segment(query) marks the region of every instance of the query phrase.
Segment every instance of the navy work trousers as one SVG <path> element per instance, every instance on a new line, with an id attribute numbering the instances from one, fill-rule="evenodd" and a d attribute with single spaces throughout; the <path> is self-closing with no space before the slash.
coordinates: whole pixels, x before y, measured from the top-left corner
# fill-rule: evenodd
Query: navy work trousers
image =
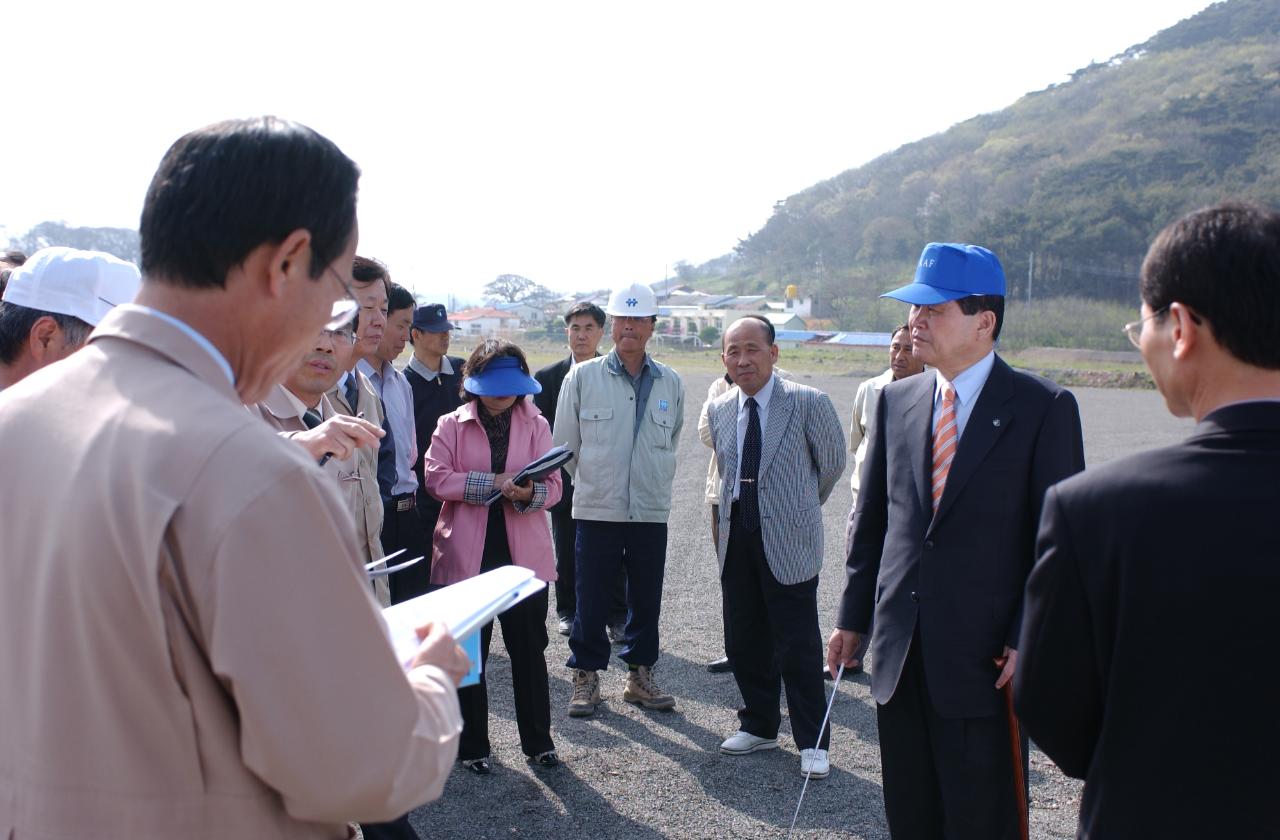
<path id="1" fill-rule="evenodd" d="M 571 652 L 567 665 L 572 668 L 596 671 L 607 669 L 611 648 L 605 629 L 611 613 L 614 589 L 620 569 L 626 571 L 626 641 L 619 655 L 629 665 L 654 666 L 659 654 L 659 623 L 667 538 L 667 523 L 607 522 L 577 519 L 576 566 L 576 613 L 569 641 Z"/>

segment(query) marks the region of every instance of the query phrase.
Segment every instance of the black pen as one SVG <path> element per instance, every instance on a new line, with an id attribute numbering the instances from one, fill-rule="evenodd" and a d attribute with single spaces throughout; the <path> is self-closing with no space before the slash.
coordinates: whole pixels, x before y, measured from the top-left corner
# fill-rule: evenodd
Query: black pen
<path id="1" fill-rule="evenodd" d="M 334 456 L 334 452 L 326 452 L 318 462 L 318 466 L 322 467 Z M 356 416 L 359 419 L 364 419 L 364 412 L 358 412 Z"/>

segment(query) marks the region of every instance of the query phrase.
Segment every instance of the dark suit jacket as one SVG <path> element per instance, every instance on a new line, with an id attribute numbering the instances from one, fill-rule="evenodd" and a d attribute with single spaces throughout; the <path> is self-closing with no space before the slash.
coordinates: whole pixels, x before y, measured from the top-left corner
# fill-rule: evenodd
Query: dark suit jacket
<path id="1" fill-rule="evenodd" d="M 573 364 L 572 355 L 535 371 L 534 377 L 542 387 L 542 392 L 533 396 L 533 401 L 547 420 L 549 426 L 554 430 L 557 403 L 563 381 Z M 552 511 L 571 510 L 573 497 L 571 476 L 562 468 L 563 488 L 562 498 L 551 509 Z"/>
<path id="2" fill-rule="evenodd" d="M 466 361 L 458 357 L 448 356 L 454 374 L 438 373 L 434 380 L 429 381 L 408 366 L 403 371 L 412 389 L 414 406 L 416 440 L 418 457 L 412 468 L 418 480 L 418 505 L 439 509 L 442 503 L 427 493 L 424 478 L 424 460 L 440 417 L 450 413 L 462 404 L 462 398 L 459 390 L 462 379 L 462 369 Z"/>
<path id="3" fill-rule="evenodd" d="M 1001 694 L 992 688 L 999 672 L 992 660 L 1018 643 L 1023 587 L 1034 560 L 1034 541 L 1045 491 L 1056 482 L 1084 468 L 1083 444 L 1077 404 L 1071 393 L 1042 378 L 1012 370 L 998 355 L 961 436 L 937 514 L 932 513 L 931 490 L 934 375 L 917 376 L 891 383 L 883 390 L 865 462 L 855 511 L 846 585 L 837 626 L 866 633 L 874 613 L 872 694 L 881 705 L 893 696 L 918 621 L 926 677 L 935 711 L 945 718 L 981 717 L 1002 712 Z"/>
<path id="4" fill-rule="evenodd" d="M 1280 403 L 1254 402 L 1221 408 L 1205 418 L 1185 442 L 1109 463 L 1058 485 L 1047 496 L 1038 542 L 1039 559 L 1027 585 L 1026 609 L 1015 688 L 1019 714 L 1031 736 L 1068 775 L 1086 779 L 1078 829 L 1081 837 L 1280 838 L 1280 811 L 1274 802 L 1280 780 L 1280 678 L 1275 659 L 1280 646 L 1280 528 Z"/>

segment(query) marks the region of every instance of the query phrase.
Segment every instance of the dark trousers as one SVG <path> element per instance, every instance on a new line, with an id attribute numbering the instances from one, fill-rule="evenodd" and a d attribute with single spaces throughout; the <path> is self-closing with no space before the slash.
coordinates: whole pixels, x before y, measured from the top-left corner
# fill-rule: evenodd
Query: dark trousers
<path id="1" fill-rule="evenodd" d="M 821 672 L 822 652 L 816 600 L 818 577 L 791 586 L 779 583 L 768 566 L 760 529 L 749 532 L 741 524 L 736 503 L 732 509 L 725 561 L 721 577 L 726 652 L 745 706 L 738 712 L 741 730 L 762 738 L 776 738 L 781 720 L 779 701 L 784 686 L 794 740 L 798 749 L 827 748 L 830 736 L 829 729 L 818 735 L 825 709 L 824 681 Z"/>
<path id="2" fill-rule="evenodd" d="M 523 753 L 532 756 L 555 749 L 550 734 L 551 721 L 548 674 L 545 657 L 548 640 L 545 621 L 548 609 L 548 593 L 546 588 L 499 615 L 497 620 L 501 625 L 504 643 L 510 658 L 517 724 Z M 462 761 L 490 756 L 486 667 L 482 667 L 480 682 L 476 685 L 458 689 L 458 694 L 464 726 L 461 735 L 458 756 Z M 486 666 L 494 627 L 491 621 L 481 629 L 481 662 Z"/>
<path id="3" fill-rule="evenodd" d="M 874 628 L 874 620 L 870 620 L 866 633 L 860 635 L 859 643 L 852 658 L 857 667 L 866 667 L 865 658 L 871 639 Z M 854 503 L 850 509 L 846 526 L 844 551 L 846 558 L 851 550 L 854 518 L 856 507 L 856 493 L 854 493 Z"/>
<path id="4" fill-rule="evenodd" d="M 556 558 L 557 579 L 555 583 L 557 614 L 560 618 L 572 618 L 576 612 L 576 543 L 577 525 L 572 516 L 572 485 L 567 477 L 564 484 L 564 497 L 550 510 L 551 527 Z M 626 617 L 626 583 L 625 570 L 620 568 L 615 584 L 608 622 L 611 625 L 619 623 Z"/>
<path id="5" fill-rule="evenodd" d="M 894 696 L 877 710 L 886 815 L 893 840 L 1015 840 L 1020 835 L 1007 719 L 1004 714 L 977 718 L 948 719 L 938 716 L 929 697 L 917 630 L 912 642 Z M 1022 738 L 1023 766 L 1027 767 L 1028 741 Z M 1019 781 L 1026 789 L 1027 778 Z"/>
<path id="6" fill-rule="evenodd" d="M 389 581 L 391 601 L 394 605 L 429 591 L 431 555 L 429 535 L 424 530 L 413 493 L 384 501 L 384 521 L 381 533 L 381 543 L 385 555 L 404 548 L 406 553 L 391 561 L 391 566 L 419 556 L 426 558 L 410 568 L 391 574 Z M 398 510 L 401 500 L 406 498 L 415 501 L 415 505 L 405 510 Z"/>
<path id="7" fill-rule="evenodd" d="M 604 630 L 612 607 L 612 598 L 620 570 L 626 573 L 626 641 L 619 655 L 629 665 L 654 666 L 659 654 L 659 622 L 668 526 L 664 523 L 609 522 L 578 520 L 576 552 L 576 614 L 569 642 L 571 652 L 568 667 L 589 670 L 607 669 L 611 646 Z"/>

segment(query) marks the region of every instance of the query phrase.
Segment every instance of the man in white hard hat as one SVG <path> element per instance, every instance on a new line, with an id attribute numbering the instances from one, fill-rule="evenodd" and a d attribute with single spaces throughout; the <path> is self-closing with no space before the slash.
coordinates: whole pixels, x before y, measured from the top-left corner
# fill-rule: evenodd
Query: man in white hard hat
<path id="1" fill-rule="evenodd" d="M 629 668 L 623 699 L 648 709 L 673 710 L 675 699 L 657 686 L 652 673 L 659 651 L 659 618 L 675 457 L 683 416 L 683 385 L 676 372 L 650 358 L 645 348 L 653 332 L 658 310 L 653 290 L 642 284 L 633 284 L 614 291 L 607 306 L 614 348 L 605 356 L 577 363 L 565 377 L 557 404 L 554 440 L 578 453 L 568 466 L 574 485 L 573 518 L 578 521 L 576 549 L 577 609 L 569 641 L 571 652 L 567 665 L 574 670 L 574 693 L 568 709 L 570 716 L 591 716 L 601 699 L 598 671 L 609 667 L 610 645 L 605 629 L 618 570 L 625 569 L 628 615 L 621 658 Z"/>
<path id="2" fill-rule="evenodd" d="M 106 253 L 51 246 L 39 251 L 17 268 L 12 269 L 0 305 L 0 389 L 9 387 L 37 370 L 68 356 L 83 346 L 90 332 L 113 306 L 132 301 L 140 286 L 140 274 L 137 266 Z"/>

